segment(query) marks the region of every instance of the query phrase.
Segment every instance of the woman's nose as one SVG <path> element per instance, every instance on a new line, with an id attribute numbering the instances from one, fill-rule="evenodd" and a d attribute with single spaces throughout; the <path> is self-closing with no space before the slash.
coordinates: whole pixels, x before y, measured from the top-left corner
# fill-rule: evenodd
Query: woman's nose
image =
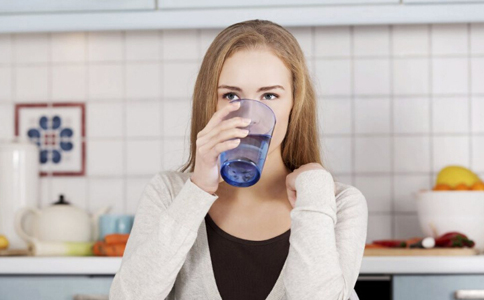
<path id="1" fill-rule="evenodd" d="M 257 101 L 261 100 L 256 97 L 258 96 L 253 95 L 255 96 L 251 96 L 247 98 L 244 99 L 246 99 L 259 100 Z"/>

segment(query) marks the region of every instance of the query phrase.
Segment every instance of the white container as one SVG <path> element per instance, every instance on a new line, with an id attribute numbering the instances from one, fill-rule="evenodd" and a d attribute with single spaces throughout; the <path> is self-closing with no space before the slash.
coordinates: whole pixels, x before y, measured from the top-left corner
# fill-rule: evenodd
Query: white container
<path id="1" fill-rule="evenodd" d="M 417 211 L 421 229 L 426 236 L 431 236 L 435 238 L 447 232 L 456 231 L 466 235 L 467 237 L 475 242 L 474 248 L 484 251 L 484 191 L 439 191 L 425 190 L 417 193 L 416 196 Z"/>
<path id="2" fill-rule="evenodd" d="M 24 139 L 17 139 L 16 141 L 6 142 L 4 141 L 0 142 L 0 234 L 5 235 L 9 241 L 9 245 L 8 249 L 24 249 L 28 248 L 27 243 L 17 235 L 14 226 L 14 220 L 16 211 L 28 205 L 38 207 L 39 183 L 39 151 L 36 145 Z M 32 232 L 32 224 L 27 222 L 24 226 L 28 231 Z"/>

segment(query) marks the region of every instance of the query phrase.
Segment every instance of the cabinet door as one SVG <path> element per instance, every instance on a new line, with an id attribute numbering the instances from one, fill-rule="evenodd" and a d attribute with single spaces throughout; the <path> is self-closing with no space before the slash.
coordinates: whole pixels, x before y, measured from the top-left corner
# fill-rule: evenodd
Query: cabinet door
<path id="1" fill-rule="evenodd" d="M 59 300 L 74 299 L 74 295 L 109 295 L 110 286 L 114 276 L 85 276 L 79 275 L 51 276 L 35 276 L 31 275 L 25 276 L 20 276 L 2 275 L 0 278 L 0 299 L 5 300 L 33 299 L 38 300 Z"/>
<path id="2" fill-rule="evenodd" d="M 406 300 L 410 299 L 415 300 L 425 300 L 432 299 L 445 300 L 466 299 L 464 298 L 456 298 L 455 293 L 458 291 L 463 291 L 480 290 L 481 294 L 484 294 L 484 275 L 477 275 L 418 275 L 397 275 L 393 276 L 393 300 Z M 471 299 L 483 299 L 481 298 L 468 298 Z"/>
<path id="3" fill-rule="evenodd" d="M 232 8 L 237 7 L 241 8 L 258 7 L 270 7 L 293 6 L 329 5 L 352 4 L 398 4 L 400 0 L 299 0 L 301 1 L 293 0 L 247 0 L 243 1 L 225 0 L 202 0 L 204 1 L 196 0 L 158 0 L 159 9 L 172 8 L 217 8 L 230 7 Z"/>
<path id="4" fill-rule="evenodd" d="M 155 9 L 156 5 L 154 0 L 85 0 L 0 0 L 0 13 L 29 13 L 52 12 L 72 12 L 95 11 L 118 10 L 140 10 Z"/>
<path id="5" fill-rule="evenodd" d="M 405 3 L 413 4 L 411 3 L 420 4 L 429 4 L 429 3 L 433 4 L 452 3 L 484 3 L 484 0 L 403 0 L 404 4 Z"/>

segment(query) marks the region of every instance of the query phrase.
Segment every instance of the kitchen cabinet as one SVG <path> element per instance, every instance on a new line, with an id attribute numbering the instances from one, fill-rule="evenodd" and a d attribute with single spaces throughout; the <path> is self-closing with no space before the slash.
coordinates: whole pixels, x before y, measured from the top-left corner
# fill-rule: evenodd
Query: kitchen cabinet
<path id="1" fill-rule="evenodd" d="M 442 300 L 459 299 L 454 296 L 456 291 L 484 290 L 484 254 L 473 256 L 380 256 L 363 257 L 360 273 L 355 289 L 362 300 L 371 299 L 391 299 L 386 295 L 391 295 L 393 300 L 420 300 L 437 299 Z M 74 295 L 108 295 L 112 281 L 121 264 L 122 257 L 0 257 L 0 300 L 30 299 L 43 300 L 72 300 Z M 467 298 L 469 299 L 484 299 L 482 298 Z"/>
<path id="2" fill-rule="evenodd" d="M 2 300 L 34 299 L 39 300 L 61 300 L 72 299 L 76 295 L 108 295 L 114 275 L 0 275 L 0 294 Z M 466 299 L 481 299 L 483 298 L 459 298 L 455 296 L 456 291 L 463 293 L 480 293 L 484 296 L 484 275 L 458 275 L 401 275 L 385 276 L 388 282 L 392 284 L 392 300 L 421 300 L 436 299 L 443 300 Z M 372 286 L 365 287 L 362 285 L 369 282 L 361 275 L 356 285 L 356 290 L 362 300 L 375 298 L 377 287 L 379 295 L 391 290 L 387 287 L 382 285 L 375 285 L 374 281 Z"/>
<path id="3" fill-rule="evenodd" d="M 405 300 L 409 299 L 416 300 L 421 300 L 436 299 L 443 300 L 466 299 L 484 299 L 484 274 L 480 275 L 471 275 L 397 275 L 393 276 L 393 300 Z M 480 297 L 475 296 L 471 298 L 464 296 L 469 294 L 480 295 Z M 460 297 L 455 296 L 457 291 L 459 291 Z"/>
<path id="4" fill-rule="evenodd" d="M 454 3 L 484 3 L 484 0 L 403 0 L 403 3 L 407 3 L 411 4 L 415 3 L 416 4 L 421 4 L 438 3 L 442 4 L 449 3 L 447 4 Z"/>
<path id="5" fill-rule="evenodd" d="M 132 10 L 154 10 L 156 5 L 155 0 L 105 0 L 101 1 L 95 0 L 18 0 L 14 1 L 10 0 L 0 0 L 0 13 L 28 13 L 61 12 L 69 12 L 104 11 L 109 10 L 113 11 Z"/>
<path id="6" fill-rule="evenodd" d="M 269 7 L 292 6 L 323 5 L 333 5 L 356 4 L 362 5 L 363 4 L 398 4 L 401 0 L 302 0 L 298 1 L 292 0 L 257 0 L 235 1 L 213 0 L 206 0 L 202 1 L 196 0 L 161 0 L 159 3 L 159 9 L 188 8 L 212 8 L 235 7 Z"/>
<path id="7" fill-rule="evenodd" d="M 14 276 L 4 275 L 0 275 L 0 299 L 5 300 L 32 299 L 41 300 L 59 300 L 74 299 L 74 295 L 108 295 L 109 291 L 114 275 L 108 275 L 104 276 L 100 275 L 93 276 L 71 275 L 51 275 L 47 276 L 31 275 L 20 275 Z"/>
<path id="8" fill-rule="evenodd" d="M 210 28 L 224 28 L 235 23 L 252 19 L 267 19 L 286 27 L 310 26 L 416 24 L 484 22 L 484 0 L 401 0 L 365 0 L 257 0 L 237 1 L 207 0 L 203 1 L 191 0 L 105 0 L 101 1 L 91 0 L 30 0 L 29 6 L 25 5 L 26 0 L 18 1 L 0 0 L 0 33 L 88 31 L 121 30 L 197 29 Z"/>

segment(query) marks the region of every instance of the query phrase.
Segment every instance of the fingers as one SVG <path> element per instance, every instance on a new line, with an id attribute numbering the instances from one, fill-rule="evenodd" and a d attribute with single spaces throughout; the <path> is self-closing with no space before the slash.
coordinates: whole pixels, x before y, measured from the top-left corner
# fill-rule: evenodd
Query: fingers
<path id="1" fill-rule="evenodd" d="M 217 145 L 218 144 L 229 140 L 237 137 L 242 138 L 247 136 L 249 132 L 248 130 L 236 128 L 231 128 L 233 129 L 228 129 L 221 132 L 215 136 L 213 137 L 204 145 L 200 148 L 207 149 L 205 150 L 211 149 Z"/>
<path id="2" fill-rule="evenodd" d="M 217 161 L 217 170 L 221 170 L 220 160 L 218 158 Z M 224 180 L 222 176 L 221 177 L 221 172 L 219 172 L 219 183 L 224 182 Z"/>
<path id="3" fill-rule="evenodd" d="M 201 144 L 205 144 L 205 142 L 209 140 L 213 137 L 221 133 L 222 131 L 236 127 L 245 127 L 249 125 L 251 121 L 250 119 L 239 117 L 235 117 L 227 120 L 225 120 L 220 123 L 210 132 L 201 137 L 200 136 L 201 142 Z"/>
<path id="4" fill-rule="evenodd" d="M 240 143 L 240 139 L 236 139 L 234 140 L 229 140 L 222 143 L 219 143 L 209 150 L 210 155 L 211 153 L 212 158 L 214 158 L 218 160 L 219 155 L 223 152 L 237 147 Z"/>
<path id="5" fill-rule="evenodd" d="M 231 112 L 236 110 L 239 109 L 240 105 L 241 105 L 239 101 L 233 103 L 231 103 L 223 108 L 215 112 L 203 130 L 199 132 L 199 136 L 202 136 L 209 132 L 211 132 L 213 128 L 221 122 L 225 116 L 226 116 Z"/>
<path id="6" fill-rule="evenodd" d="M 198 153 L 202 156 L 204 160 L 211 162 L 214 162 L 218 160 L 218 158 L 219 154 L 223 152 L 237 147 L 240 143 L 240 139 L 231 139 L 233 140 L 228 140 L 224 142 L 220 143 L 213 142 L 210 146 L 205 145 L 200 147 L 198 147 Z"/>

